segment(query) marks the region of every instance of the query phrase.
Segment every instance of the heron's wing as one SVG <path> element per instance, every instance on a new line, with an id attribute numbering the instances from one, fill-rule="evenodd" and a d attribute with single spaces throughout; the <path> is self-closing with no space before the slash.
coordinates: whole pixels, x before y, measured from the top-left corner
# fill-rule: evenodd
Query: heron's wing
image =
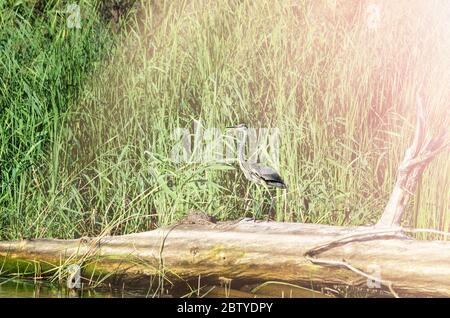
<path id="1" fill-rule="evenodd" d="M 258 164 L 250 164 L 250 166 L 254 173 L 255 173 L 269 183 L 274 183 L 285 184 L 283 180 L 277 171 L 270 167 L 265 166 Z"/>

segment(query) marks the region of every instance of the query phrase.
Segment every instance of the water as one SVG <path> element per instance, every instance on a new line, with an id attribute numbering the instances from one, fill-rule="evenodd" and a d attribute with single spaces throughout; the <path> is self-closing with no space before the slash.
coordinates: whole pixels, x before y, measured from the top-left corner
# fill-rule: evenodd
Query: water
<path id="1" fill-rule="evenodd" d="M 146 297 L 148 294 L 142 291 L 109 289 L 107 288 L 93 288 L 76 290 L 69 290 L 58 285 L 45 282 L 35 282 L 34 280 L 18 279 L 10 279 L 0 278 L 0 298 L 117 298 L 140 297 Z"/>
<path id="2" fill-rule="evenodd" d="M 83 288 L 79 290 L 70 290 L 58 284 L 53 284 L 48 282 L 36 281 L 29 279 L 15 279 L 0 278 L 0 298 L 122 298 L 161 297 L 161 294 L 154 293 L 144 290 L 125 288 L 120 289 L 104 287 L 90 288 Z M 204 297 L 208 298 L 223 297 L 251 298 L 264 297 L 286 297 L 305 298 L 330 297 L 315 291 L 299 288 L 286 287 L 275 285 L 271 285 L 260 289 L 256 294 L 249 291 L 237 290 L 225 287 L 211 286 L 203 286 L 200 290 L 190 293 L 183 291 L 178 293 L 172 290 L 174 297 Z M 173 297 L 168 292 L 164 297 Z"/>

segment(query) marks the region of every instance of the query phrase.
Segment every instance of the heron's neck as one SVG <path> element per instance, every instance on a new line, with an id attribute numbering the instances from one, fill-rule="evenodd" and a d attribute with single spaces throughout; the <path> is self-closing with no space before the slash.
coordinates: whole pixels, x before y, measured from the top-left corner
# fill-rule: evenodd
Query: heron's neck
<path id="1" fill-rule="evenodd" d="M 242 138 L 239 144 L 238 153 L 238 157 L 240 162 L 245 162 L 244 153 L 245 146 L 247 138 L 248 133 L 247 130 L 244 130 L 242 134 Z"/>

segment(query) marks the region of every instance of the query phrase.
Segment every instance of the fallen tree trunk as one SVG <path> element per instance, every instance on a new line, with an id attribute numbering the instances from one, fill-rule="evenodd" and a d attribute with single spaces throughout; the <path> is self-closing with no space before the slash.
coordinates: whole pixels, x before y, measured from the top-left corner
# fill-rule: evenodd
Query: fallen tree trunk
<path id="1" fill-rule="evenodd" d="M 351 228 L 309 224 L 241 221 L 237 223 L 209 224 L 182 224 L 149 232 L 113 237 L 88 238 L 77 240 L 43 240 L 0 242 L 0 256 L 4 256 L 0 273 L 52 274 L 60 277 L 64 269 L 72 263 L 82 264 L 85 278 L 112 274 L 136 285 L 148 281 L 148 277 L 158 277 L 160 286 L 168 276 L 186 280 L 201 278 L 203 283 L 255 281 L 261 283 L 268 281 L 279 281 L 302 285 L 322 284 L 332 284 L 369 287 L 386 287 L 395 296 L 450 296 L 450 243 L 439 241 L 419 241 L 410 239 L 404 234 L 409 231 L 401 228 L 401 219 L 417 186 L 418 180 L 429 163 L 437 154 L 449 148 L 448 131 L 444 131 L 436 137 L 430 136 L 425 127 L 425 117 L 421 99 L 417 95 L 417 125 L 414 139 L 399 167 L 397 178 L 391 197 L 378 223 L 373 227 L 355 227 Z"/>
<path id="2" fill-rule="evenodd" d="M 201 278 L 204 283 L 218 282 L 222 280 L 231 280 L 231 284 L 241 281 L 280 281 L 298 284 L 341 284 L 367 287 L 367 278 L 345 268 L 312 263 L 306 255 L 311 248 L 339 237 L 367 231 L 365 227 L 352 228 L 320 225 L 292 223 L 258 222 L 244 220 L 234 224 L 214 224 L 208 225 L 184 224 L 142 233 L 97 239 L 63 240 L 36 240 L 0 242 L 0 255 L 3 259 L 4 270 L 17 268 L 31 262 L 41 272 L 51 272 L 53 268 L 72 263 L 83 264 L 83 277 L 89 277 L 95 273 L 113 273 L 127 280 L 137 282 L 149 282 L 148 277 L 166 275 L 188 280 Z M 418 241 L 396 233 L 385 233 L 369 240 L 358 239 L 320 251 L 320 259 L 341 260 L 364 272 L 373 274 L 373 268 L 377 269 L 380 280 L 392 282 L 391 288 L 401 296 L 450 296 L 450 243 L 442 241 Z"/>

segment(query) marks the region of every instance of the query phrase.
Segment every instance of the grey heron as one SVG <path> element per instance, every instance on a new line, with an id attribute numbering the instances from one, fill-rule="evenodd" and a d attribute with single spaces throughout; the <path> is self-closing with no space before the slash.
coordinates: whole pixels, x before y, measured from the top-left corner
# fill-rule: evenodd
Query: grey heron
<path id="1" fill-rule="evenodd" d="M 245 146 L 248 134 L 248 128 L 245 124 L 241 124 L 236 126 L 226 127 L 229 129 L 235 129 L 243 133 L 242 138 L 239 143 L 238 150 L 238 160 L 240 168 L 247 180 L 252 182 L 257 185 L 262 185 L 269 193 L 271 197 L 271 204 L 269 210 L 269 219 L 271 216 L 272 208 L 274 199 L 269 190 L 269 188 L 273 188 L 288 189 L 286 184 L 278 172 L 274 169 L 270 167 L 262 165 L 258 163 L 252 163 L 245 160 L 244 155 Z"/>

